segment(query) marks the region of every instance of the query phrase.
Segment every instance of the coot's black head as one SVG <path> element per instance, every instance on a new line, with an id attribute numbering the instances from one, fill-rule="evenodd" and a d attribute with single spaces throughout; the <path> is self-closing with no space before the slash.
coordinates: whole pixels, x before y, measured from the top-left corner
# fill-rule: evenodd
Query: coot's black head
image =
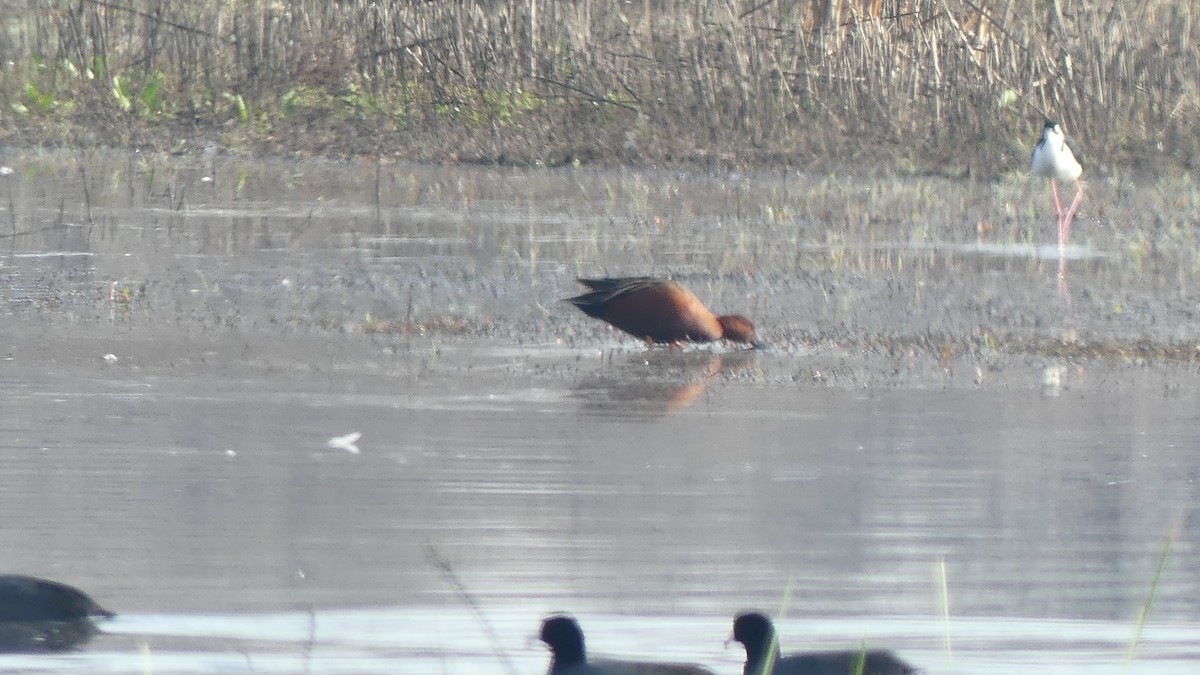
<path id="1" fill-rule="evenodd" d="M 553 615 L 543 621 L 540 635 L 540 639 L 551 649 L 556 666 L 563 667 L 577 663 L 582 663 L 585 659 L 585 651 L 583 634 L 575 619 L 566 615 Z"/>
<path id="2" fill-rule="evenodd" d="M 744 645 L 749 650 L 757 651 L 764 648 L 767 642 L 774 633 L 774 628 L 769 618 L 758 612 L 747 612 L 736 615 L 734 622 L 733 638 Z"/>

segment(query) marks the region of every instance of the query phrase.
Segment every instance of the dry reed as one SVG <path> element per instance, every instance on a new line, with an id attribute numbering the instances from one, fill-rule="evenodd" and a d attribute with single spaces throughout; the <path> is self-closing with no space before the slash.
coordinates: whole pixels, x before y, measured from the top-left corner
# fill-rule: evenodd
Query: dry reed
<path id="1" fill-rule="evenodd" d="M 556 163 L 576 161 L 691 162 L 731 165 L 748 162 L 831 168 L 852 164 L 991 175 L 1025 155 L 1044 115 L 1056 117 L 1108 164 L 1192 167 L 1200 156 L 1199 32 L 1193 19 L 1200 0 L 1149 0 L 1097 3 L 1078 0 L 606 0 L 402 1 L 254 0 L 226 3 L 209 0 L 6 0 L 0 36 L 0 95 L 8 123 L 0 140 L 163 145 L 216 136 L 226 145 L 333 153 L 385 152 L 417 159 Z"/>

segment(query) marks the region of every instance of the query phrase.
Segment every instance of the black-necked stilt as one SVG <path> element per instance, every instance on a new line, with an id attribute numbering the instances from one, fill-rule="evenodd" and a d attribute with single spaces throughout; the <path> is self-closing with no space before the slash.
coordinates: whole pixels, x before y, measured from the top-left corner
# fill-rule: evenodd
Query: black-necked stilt
<path id="1" fill-rule="evenodd" d="M 1032 172 L 1036 175 L 1050 180 L 1051 187 L 1059 223 L 1059 238 L 1060 256 L 1062 256 L 1069 233 L 1071 223 L 1083 196 L 1083 189 L 1079 179 L 1083 171 L 1081 151 L 1077 144 L 1065 134 L 1058 122 L 1047 119 L 1044 125 L 1041 138 L 1033 150 L 1031 162 Z M 1067 182 L 1074 181 L 1077 187 L 1077 193 L 1068 211 L 1064 214 L 1057 188 L 1057 181 Z"/>
<path id="2" fill-rule="evenodd" d="M 910 675 L 920 672 L 888 651 L 880 650 L 855 650 L 803 653 L 781 657 L 776 633 L 770 618 L 756 611 L 736 615 L 734 623 L 733 640 L 742 643 L 746 651 L 747 658 L 744 668 L 745 675 L 772 673 L 776 675 L 849 675 L 855 673 L 866 675 Z"/>

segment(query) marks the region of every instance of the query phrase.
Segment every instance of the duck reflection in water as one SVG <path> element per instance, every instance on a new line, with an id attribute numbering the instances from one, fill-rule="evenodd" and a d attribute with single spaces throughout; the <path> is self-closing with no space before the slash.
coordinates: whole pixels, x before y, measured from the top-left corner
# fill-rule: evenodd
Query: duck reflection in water
<path id="1" fill-rule="evenodd" d="M 99 632 L 94 618 L 112 619 L 115 614 L 101 607 L 85 593 L 71 586 L 54 581 L 21 575 L 3 574 L 0 578 L 0 652 L 40 652 L 69 650 L 82 645 Z"/>
<path id="2" fill-rule="evenodd" d="M 576 395 L 585 402 L 585 412 L 597 415 L 661 415 L 685 409 L 694 404 L 722 374 L 729 375 L 754 367 L 758 351 L 744 350 L 719 354 L 705 351 L 686 352 L 675 350 L 651 350 L 644 353 L 628 355 L 619 362 L 610 362 L 608 367 L 580 382 L 575 389 Z"/>

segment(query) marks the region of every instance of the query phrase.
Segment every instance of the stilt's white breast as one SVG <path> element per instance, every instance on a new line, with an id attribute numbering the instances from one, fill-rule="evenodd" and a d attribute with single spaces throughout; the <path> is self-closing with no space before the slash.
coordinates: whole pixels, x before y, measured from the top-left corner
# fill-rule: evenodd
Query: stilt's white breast
<path id="1" fill-rule="evenodd" d="M 1035 175 L 1064 182 L 1076 181 L 1082 174 L 1082 166 L 1069 146 L 1065 135 L 1059 125 L 1044 127 L 1042 138 L 1033 151 L 1031 167 L 1032 171 Z"/>

